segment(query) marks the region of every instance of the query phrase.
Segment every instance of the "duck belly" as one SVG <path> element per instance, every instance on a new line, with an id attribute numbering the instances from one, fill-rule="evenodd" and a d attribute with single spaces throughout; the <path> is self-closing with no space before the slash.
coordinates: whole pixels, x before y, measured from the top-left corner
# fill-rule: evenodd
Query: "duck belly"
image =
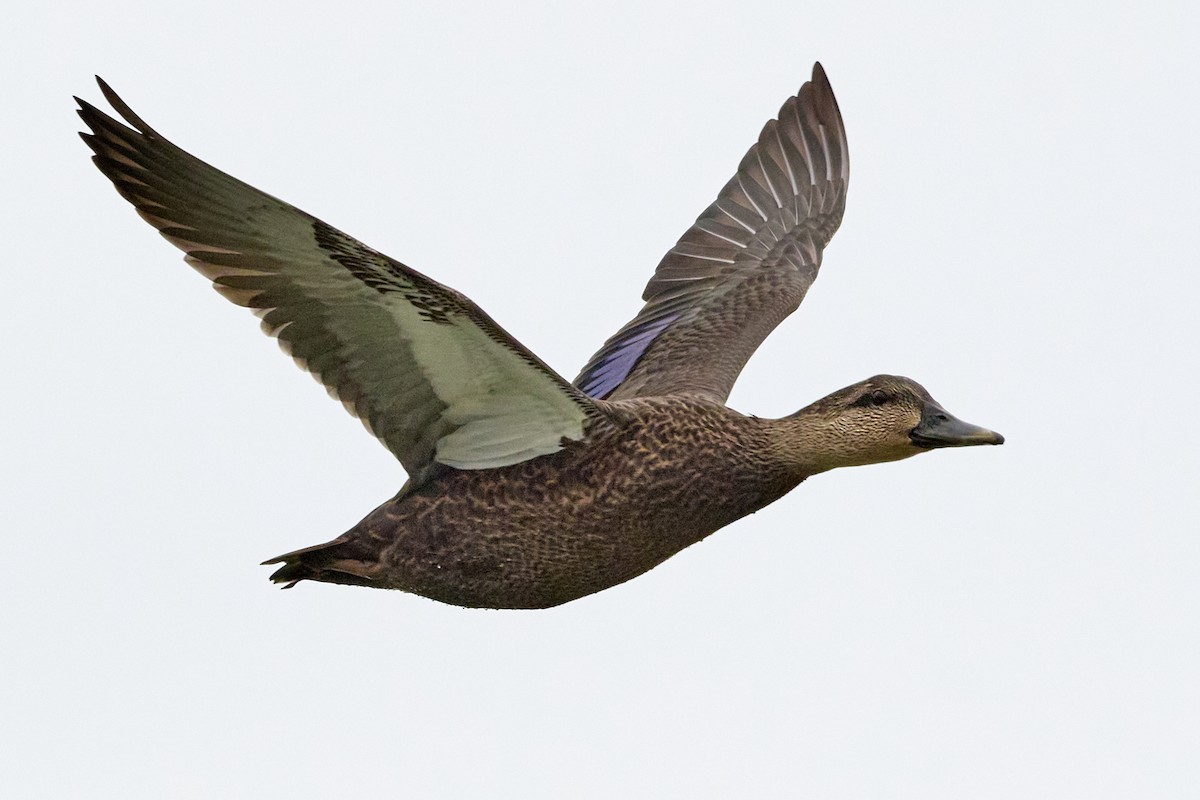
<path id="1" fill-rule="evenodd" d="M 561 470 L 537 475 L 531 464 L 521 469 L 506 468 L 501 476 L 479 472 L 456 472 L 431 492 L 419 492 L 382 505 L 351 533 L 380 544 L 378 580 L 389 586 L 461 606 L 501 608 L 551 607 L 608 588 L 644 573 L 672 555 L 780 496 L 789 486 L 738 485 L 737 476 L 725 470 L 710 471 L 706 480 L 681 470 L 616 476 L 596 471 L 566 477 Z"/>

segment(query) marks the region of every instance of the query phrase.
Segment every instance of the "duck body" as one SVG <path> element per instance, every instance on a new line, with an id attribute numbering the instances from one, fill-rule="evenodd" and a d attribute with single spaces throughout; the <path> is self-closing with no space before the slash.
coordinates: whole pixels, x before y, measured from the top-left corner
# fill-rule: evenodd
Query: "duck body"
<path id="1" fill-rule="evenodd" d="M 585 441 L 571 443 L 556 453 L 493 470 L 446 470 L 420 486 L 403 490 L 333 542 L 280 557 L 286 563 L 272 579 L 291 582 L 302 578 L 404 590 L 454 605 L 497 608 L 533 608 L 553 606 L 605 589 L 640 575 L 686 547 L 783 496 L 806 477 L 802 465 L 788 460 L 776 445 L 778 421 L 745 416 L 722 405 L 684 396 L 625 400 L 607 404 L 612 419 L 594 425 Z"/>

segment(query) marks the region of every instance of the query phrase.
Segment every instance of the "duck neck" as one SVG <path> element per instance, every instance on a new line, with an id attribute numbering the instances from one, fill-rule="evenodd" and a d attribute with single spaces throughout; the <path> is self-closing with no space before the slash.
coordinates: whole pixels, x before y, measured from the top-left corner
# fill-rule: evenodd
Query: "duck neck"
<path id="1" fill-rule="evenodd" d="M 772 441 L 772 450 L 788 469 L 806 478 L 854 462 L 847 459 L 845 449 L 846 433 L 837 423 L 822 416 L 807 414 L 803 410 L 782 419 L 766 420 Z"/>

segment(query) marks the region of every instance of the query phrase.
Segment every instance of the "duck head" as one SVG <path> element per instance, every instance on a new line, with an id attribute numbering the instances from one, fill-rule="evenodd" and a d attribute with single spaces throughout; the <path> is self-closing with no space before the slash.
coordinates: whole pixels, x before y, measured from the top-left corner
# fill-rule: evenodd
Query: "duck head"
<path id="1" fill-rule="evenodd" d="M 805 458 L 817 472 L 844 466 L 854 466 L 898 460 L 937 448 L 1003 444 L 1005 437 L 990 430 L 960 420 L 947 411 L 921 386 L 911 379 L 899 376 L 878 375 L 832 393 L 788 418 L 802 423 L 801 445 Z"/>

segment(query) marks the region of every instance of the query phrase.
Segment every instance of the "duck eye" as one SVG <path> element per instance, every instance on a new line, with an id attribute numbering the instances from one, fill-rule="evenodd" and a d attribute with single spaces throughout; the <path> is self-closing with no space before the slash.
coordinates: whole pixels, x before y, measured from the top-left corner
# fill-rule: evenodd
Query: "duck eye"
<path id="1" fill-rule="evenodd" d="M 883 405 L 890 401 L 890 396 L 886 391 L 877 389 L 871 393 L 870 397 L 872 404 L 879 406 Z"/>

